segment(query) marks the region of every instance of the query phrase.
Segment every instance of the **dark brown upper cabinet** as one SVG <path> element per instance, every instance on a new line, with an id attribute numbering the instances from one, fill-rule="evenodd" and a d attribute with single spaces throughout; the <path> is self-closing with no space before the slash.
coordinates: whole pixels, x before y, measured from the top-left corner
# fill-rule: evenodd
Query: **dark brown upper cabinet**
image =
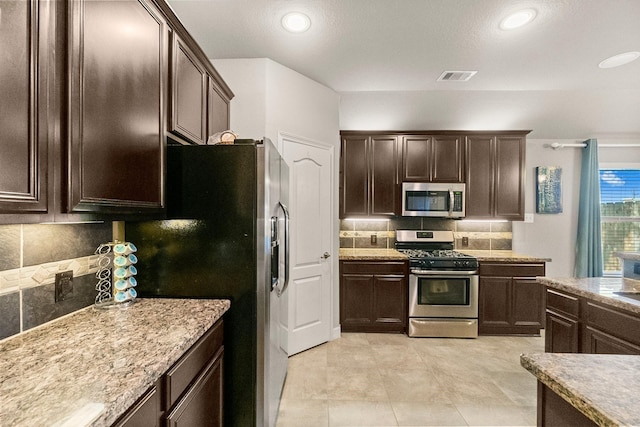
<path id="1" fill-rule="evenodd" d="M 217 80 L 210 76 L 208 78 L 208 91 L 207 114 L 207 137 L 217 132 L 221 132 L 230 129 L 230 122 L 229 100 L 224 93 L 223 89 L 219 85 Z"/>
<path id="2" fill-rule="evenodd" d="M 397 137 L 388 135 L 351 135 L 343 133 L 341 148 L 340 181 L 340 218 L 370 216 L 377 216 L 381 217 L 397 215 L 397 208 L 399 200 L 399 188 L 398 169 L 400 153 Z"/>
<path id="3" fill-rule="evenodd" d="M 1 5 L 2 21 L 0 28 L 0 50 L 3 60 L 0 78 L 0 212 L 17 214 L 32 213 L 46 214 L 48 210 L 48 155 L 49 131 L 47 110 L 49 85 L 52 80 L 53 65 L 49 63 L 52 40 L 52 22 L 49 2 L 45 2 L 17 0 L 18 1 L 3 1 Z"/>
<path id="4" fill-rule="evenodd" d="M 202 50 L 163 0 L 92 1 L 7 0 L 2 3 L 2 24 L 0 28 L 0 48 L 6 60 L 0 63 L 0 144 L 0 223 L 59 222 L 131 218 L 157 218 L 163 214 L 164 195 L 164 155 L 167 135 L 182 143 L 195 142 L 170 132 L 170 92 L 171 60 L 170 33 L 180 45 L 182 70 L 188 68 L 186 53 L 200 66 L 198 81 L 198 142 L 206 142 L 206 135 L 229 128 L 229 103 L 233 94 Z M 195 127 L 187 120 L 178 122 L 188 129 Z M 190 93 L 186 90 L 180 93 L 186 103 Z"/>
<path id="5" fill-rule="evenodd" d="M 229 101 L 233 95 L 212 67 L 207 67 L 208 59 L 201 59 L 180 36 L 177 32 L 173 32 L 172 39 L 171 68 L 171 110 L 169 124 L 169 131 L 184 141 L 197 144 L 206 144 L 209 136 L 215 133 L 229 129 L 230 121 Z"/>
<path id="6" fill-rule="evenodd" d="M 464 182 L 464 140 L 462 136 L 456 135 L 407 135 L 402 137 L 402 182 Z"/>
<path id="7" fill-rule="evenodd" d="M 68 89 L 69 165 L 68 209 L 72 212 L 113 212 L 120 213 L 159 210 L 163 207 L 163 180 L 165 132 L 165 105 L 167 81 L 168 26 L 164 17 L 151 2 L 144 0 L 102 2 L 78 0 L 69 4 L 69 85 Z"/>
<path id="8" fill-rule="evenodd" d="M 207 137 L 207 95 L 209 83 L 207 73 L 204 66 L 192 51 L 174 31 L 172 36 L 171 71 L 171 102 L 170 131 L 190 142 L 198 144 L 205 144 Z"/>
<path id="9" fill-rule="evenodd" d="M 524 220 L 524 191 L 526 140 L 526 132 L 521 133 L 493 135 L 478 134 L 466 136 L 466 188 L 467 192 L 466 211 L 466 219 L 491 219 Z"/>

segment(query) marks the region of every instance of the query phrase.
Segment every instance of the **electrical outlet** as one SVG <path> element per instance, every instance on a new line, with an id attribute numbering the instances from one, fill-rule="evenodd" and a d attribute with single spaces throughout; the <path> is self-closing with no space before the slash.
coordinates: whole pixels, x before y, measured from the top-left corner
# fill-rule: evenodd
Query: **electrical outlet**
<path id="1" fill-rule="evenodd" d="M 73 270 L 69 270 L 55 274 L 55 302 L 63 301 L 72 297 L 73 295 Z"/>
<path id="2" fill-rule="evenodd" d="M 469 241 L 468 237 L 462 237 L 462 247 L 468 247 L 469 245 Z"/>
<path id="3" fill-rule="evenodd" d="M 370 238 L 371 242 L 371 245 L 376 245 L 377 243 L 377 234 L 371 234 Z"/>
<path id="4" fill-rule="evenodd" d="M 525 213 L 524 216 L 524 222 L 527 223 L 533 223 L 534 221 L 534 214 L 532 213 Z"/>

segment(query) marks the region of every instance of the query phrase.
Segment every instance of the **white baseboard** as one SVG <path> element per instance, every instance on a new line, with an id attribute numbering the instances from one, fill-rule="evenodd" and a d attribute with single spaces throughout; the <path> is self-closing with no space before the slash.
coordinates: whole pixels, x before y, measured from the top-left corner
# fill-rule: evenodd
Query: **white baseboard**
<path id="1" fill-rule="evenodd" d="M 334 328 L 333 327 L 332 333 L 331 340 L 339 339 L 341 336 L 341 328 L 342 327 L 338 326 Z"/>

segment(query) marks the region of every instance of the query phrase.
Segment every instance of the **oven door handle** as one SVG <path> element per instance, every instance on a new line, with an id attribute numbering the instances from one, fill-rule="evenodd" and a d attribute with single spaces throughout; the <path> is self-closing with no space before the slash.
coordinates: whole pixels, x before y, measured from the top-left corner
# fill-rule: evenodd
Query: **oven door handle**
<path id="1" fill-rule="evenodd" d="M 473 276 L 478 274 L 478 270 L 470 271 L 453 271 L 449 270 L 445 271 L 439 270 L 410 270 L 410 274 L 418 276 L 463 276 L 461 277 L 468 276 Z"/>

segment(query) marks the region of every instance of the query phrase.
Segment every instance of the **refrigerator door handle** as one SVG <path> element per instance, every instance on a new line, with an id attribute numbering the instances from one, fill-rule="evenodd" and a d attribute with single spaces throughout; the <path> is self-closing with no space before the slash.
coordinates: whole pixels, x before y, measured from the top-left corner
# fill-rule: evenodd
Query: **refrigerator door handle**
<path id="1" fill-rule="evenodd" d="M 273 291 L 278 285 L 280 274 L 280 266 L 279 268 L 280 260 L 280 245 L 278 237 L 278 217 L 274 215 L 271 219 L 271 229 L 270 233 L 271 241 L 271 259 L 270 274 L 271 278 L 270 283 L 270 290 Z"/>
<path id="2" fill-rule="evenodd" d="M 290 231 L 289 229 L 290 217 L 288 209 L 282 202 L 279 202 L 279 205 L 282 210 L 284 214 L 284 250 L 285 254 L 284 265 L 284 283 L 282 289 L 278 289 L 278 296 L 285 292 L 288 286 L 289 282 L 289 272 L 290 250 Z"/>

